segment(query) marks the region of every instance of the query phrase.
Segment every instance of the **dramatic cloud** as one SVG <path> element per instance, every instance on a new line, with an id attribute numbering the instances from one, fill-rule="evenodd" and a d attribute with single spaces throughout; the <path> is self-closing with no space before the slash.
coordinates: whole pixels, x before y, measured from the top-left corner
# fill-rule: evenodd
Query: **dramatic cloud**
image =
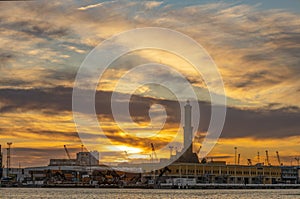
<path id="1" fill-rule="evenodd" d="M 18 59 L 13 62 L 21 62 L 31 68 L 33 59 L 40 60 L 36 65 L 44 68 L 45 75 L 50 67 L 57 71 L 67 67 L 72 74 L 76 71 L 85 54 L 94 46 L 106 38 L 123 30 L 127 30 L 136 27 L 155 26 L 171 28 L 186 33 L 205 47 L 218 65 L 225 82 L 228 97 L 238 100 L 240 104 L 246 105 L 265 106 L 269 103 L 279 103 L 285 106 L 299 105 L 296 99 L 300 96 L 297 91 L 299 83 L 298 71 L 299 59 L 299 37 L 300 33 L 298 15 L 284 10 L 260 10 L 258 5 L 235 5 L 224 3 L 197 4 L 172 6 L 159 1 L 136 2 L 122 1 L 114 1 L 91 4 L 83 4 L 74 1 L 73 4 L 57 2 L 50 4 L 43 2 L 27 2 L 19 4 L 14 9 L 15 17 L 10 17 L 8 10 L 9 3 L 3 6 L 1 27 L 3 31 L 4 43 L 13 42 L 15 51 L 24 54 L 31 54 L 29 58 Z M 36 86 L 46 83 L 51 86 L 69 84 L 72 80 L 67 81 L 68 75 L 64 79 L 51 84 L 51 76 L 45 76 L 44 82 L 23 80 Z M 19 35 L 19 46 L 10 35 Z M 149 53 L 139 55 L 153 61 Z M 145 12 L 140 11 L 144 7 L 152 9 Z M 20 81 L 8 79 L 5 81 L 20 83 Z M 192 74 L 187 74 L 189 79 L 195 79 Z M 35 55 L 33 49 L 39 49 L 40 52 Z M 186 68 L 179 65 L 175 68 Z M 27 16 L 25 20 L 19 16 Z M 48 17 L 34 17 L 43 15 Z M 20 67 L 15 66 L 15 71 Z M 133 59 L 128 63 L 134 63 Z M 194 82 L 195 86 L 200 82 Z M 285 97 L 289 100 L 281 100 Z M 20 65 L 12 62 L 13 65 Z M 65 14 L 69 14 L 66 19 Z"/>
<path id="2" fill-rule="evenodd" d="M 243 143 L 243 153 L 254 158 L 257 148 L 264 150 L 257 145 L 267 143 L 269 148 L 282 150 L 283 160 L 289 161 L 289 154 L 296 155 L 299 143 L 300 97 L 299 86 L 300 22 L 298 9 L 273 9 L 271 3 L 256 4 L 216 2 L 217 3 L 201 3 L 194 1 L 76 1 L 48 1 L 0 2 L 0 132 L 0 143 L 6 143 L 9 139 L 18 146 L 15 152 L 19 155 L 19 160 L 30 153 L 31 160 L 24 164 L 45 163 L 49 157 L 65 157 L 64 150 L 53 149 L 67 143 L 71 146 L 80 145 L 72 115 L 72 88 L 77 70 L 86 56 L 96 45 L 115 34 L 135 28 L 150 27 L 154 26 L 173 29 L 186 34 L 202 45 L 208 52 L 216 63 L 224 81 L 229 106 L 225 124 L 220 141 L 213 151 L 219 157 L 230 159 L 232 147 L 237 143 Z M 188 79 L 198 93 L 199 103 L 201 110 L 201 120 L 197 135 L 200 141 L 205 135 L 210 118 L 210 97 L 204 81 L 186 61 L 176 56 L 160 51 L 145 50 L 128 54 L 115 61 L 101 79 L 96 96 L 96 108 L 99 118 L 103 122 L 107 136 L 117 145 L 122 145 L 126 139 L 126 146 L 149 150 L 149 142 L 156 141 L 158 147 L 165 145 L 177 129 L 180 121 L 179 106 L 171 94 L 159 86 L 145 86 L 138 89 L 131 98 L 130 112 L 135 122 L 145 126 L 151 121 L 148 112 L 152 104 L 160 104 L 165 108 L 168 115 L 163 138 L 141 141 L 132 136 L 124 136 L 114 122 L 111 114 L 110 105 L 111 95 L 117 80 L 130 69 L 137 65 L 152 62 L 164 64 L 175 69 Z M 185 88 L 180 80 L 174 74 L 152 71 L 155 77 L 167 80 L 184 95 Z M 147 78 L 144 73 L 130 78 L 124 87 L 134 86 L 137 79 Z M 114 156 L 123 156 L 120 151 L 114 152 L 104 147 L 102 153 Z M 95 132 L 82 132 L 89 140 L 105 138 L 96 136 Z M 288 139 L 294 139 L 288 146 Z M 281 146 L 282 139 L 285 144 Z M 126 95 L 126 92 L 118 94 Z"/>
<path id="3" fill-rule="evenodd" d="M 300 127 L 297 121 L 300 121 L 300 109 L 297 107 L 291 107 L 272 109 L 270 110 L 268 106 L 263 109 L 239 109 L 232 107 L 227 109 L 227 115 L 223 132 L 221 136 L 224 138 L 240 138 L 244 137 L 263 138 L 277 138 L 295 136 L 299 135 L 300 131 Z M 0 113 L 6 113 L 23 112 L 35 110 L 41 111 L 45 114 L 58 114 L 61 112 L 67 112 L 71 113 L 72 109 L 72 88 L 64 87 L 55 87 L 57 88 L 24 90 L 4 89 L 0 90 L 0 99 L 2 103 L 0 107 Z M 149 117 L 148 113 L 151 105 L 156 104 L 162 104 L 166 109 L 168 117 L 166 124 L 173 126 L 177 126 L 180 120 L 180 108 L 178 102 L 167 100 L 136 96 L 131 96 L 130 111 L 134 121 L 139 122 L 149 122 Z M 102 117 L 112 119 L 111 104 L 111 92 L 98 91 L 96 95 L 96 112 Z M 203 102 L 199 102 L 201 114 L 199 132 L 206 132 L 210 119 L 210 111 L 211 107 L 209 103 Z M 42 131 L 45 132 L 53 132 L 55 135 L 55 131 Z"/>

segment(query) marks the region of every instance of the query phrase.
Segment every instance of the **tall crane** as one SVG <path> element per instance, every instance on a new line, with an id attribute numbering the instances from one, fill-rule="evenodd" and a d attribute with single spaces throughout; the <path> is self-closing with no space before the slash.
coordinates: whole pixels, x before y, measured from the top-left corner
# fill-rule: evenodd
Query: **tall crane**
<path id="1" fill-rule="evenodd" d="M 235 153 L 235 166 L 237 163 L 237 147 L 234 147 Z"/>
<path id="2" fill-rule="evenodd" d="M 9 173 L 11 165 L 11 148 L 12 142 L 7 142 L 8 147 L 7 150 L 7 178 L 9 175 Z"/>
<path id="3" fill-rule="evenodd" d="M 282 164 L 280 160 L 279 152 L 277 151 L 276 150 L 276 154 L 279 165 L 283 165 Z"/>
<path id="4" fill-rule="evenodd" d="M 174 147 L 173 146 L 169 146 L 170 152 L 170 160 L 172 158 L 173 150 Z"/>
<path id="5" fill-rule="evenodd" d="M 199 154 L 202 147 L 201 145 L 197 151 L 197 154 Z"/>
<path id="6" fill-rule="evenodd" d="M 127 151 L 126 150 L 124 151 L 125 155 L 126 161 L 129 161 L 129 157 Z"/>
<path id="7" fill-rule="evenodd" d="M 152 159 L 152 163 L 153 162 L 153 158 L 155 158 L 156 163 L 158 160 L 157 156 L 154 145 L 155 144 L 151 143 L 152 157 L 151 155 Z"/>
<path id="8" fill-rule="evenodd" d="M 249 167 L 250 165 L 251 167 L 252 163 L 251 159 L 247 159 Z"/>
<path id="9" fill-rule="evenodd" d="M 64 145 L 64 148 L 67 155 L 68 159 L 71 159 L 69 152 L 66 145 Z"/>
<path id="10" fill-rule="evenodd" d="M 266 161 L 267 165 L 271 166 L 269 165 L 271 165 L 269 161 L 269 159 L 268 150 L 265 151 L 266 155 Z"/>
<path id="11" fill-rule="evenodd" d="M 240 162 L 240 154 L 238 154 L 238 163 L 237 163 L 239 166 Z"/>
<path id="12" fill-rule="evenodd" d="M 257 152 L 257 163 L 260 163 L 260 154 L 261 153 Z"/>

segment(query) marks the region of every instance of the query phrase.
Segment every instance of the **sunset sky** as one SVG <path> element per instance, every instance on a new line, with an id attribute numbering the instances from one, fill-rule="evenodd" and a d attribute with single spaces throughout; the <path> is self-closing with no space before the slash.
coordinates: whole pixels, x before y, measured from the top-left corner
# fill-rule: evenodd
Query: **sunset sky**
<path id="1" fill-rule="evenodd" d="M 227 102 L 227 113 L 224 128 L 218 142 L 209 155 L 218 160 L 225 160 L 230 163 L 234 163 L 234 147 L 238 148 L 242 164 L 246 164 L 248 158 L 257 163 L 257 152 L 260 152 L 261 160 L 265 160 L 265 150 L 269 151 L 271 164 L 277 165 L 276 151 L 278 151 L 284 164 L 289 165 L 294 158 L 300 155 L 300 0 L 287 0 L 257 1 L 259 0 L 223 1 L 170 0 L 164 1 L 99 1 L 93 0 L 77 1 L 73 0 L 57 1 L 48 1 L 0 2 L 0 143 L 4 149 L 7 142 L 12 142 L 12 166 L 32 166 L 47 165 L 50 158 L 67 158 L 63 145 L 67 145 L 73 158 L 80 149 L 82 144 L 73 121 L 72 104 L 72 91 L 77 71 L 88 53 L 106 39 L 127 30 L 146 27 L 159 27 L 172 29 L 187 35 L 203 46 L 216 64 L 223 79 Z M 175 97 L 166 90 L 160 87 L 143 86 L 135 92 L 131 99 L 132 105 L 130 111 L 133 121 L 137 122 L 141 129 L 133 128 L 130 135 L 123 132 L 114 121 L 110 109 L 110 97 L 118 80 L 130 69 L 137 65 L 152 62 L 170 66 L 187 78 L 197 93 L 201 112 L 200 126 L 197 130 L 194 147 L 196 152 L 206 131 L 210 115 L 210 98 L 206 85 L 189 63 L 176 55 L 163 51 L 149 49 L 130 53 L 121 57 L 111 65 L 100 80 L 96 95 L 96 112 L 105 134 L 117 148 L 112 148 L 99 139 L 101 162 L 119 162 L 143 158 L 148 160 L 151 153 L 150 143 L 154 143 L 157 149 L 173 140 L 176 147 L 180 150 L 182 139 L 182 131 L 179 123 L 180 119 L 179 107 Z M 164 106 L 168 115 L 166 123 L 158 137 L 139 139 L 139 133 L 146 134 L 159 128 L 159 119 L 150 125 L 148 110 L 152 104 L 160 104 Z M 148 70 L 144 73 L 150 72 L 158 78 L 163 78 L 172 83 L 173 87 L 181 91 L 185 89 L 183 85 L 172 73 Z M 128 78 L 118 95 L 126 95 L 126 89 L 132 87 L 138 79 L 147 78 L 142 74 Z M 96 130 L 88 130 L 84 134 L 87 140 L 98 139 Z M 169 150 L 164 150 L 158 155 L 162 158 L 169 156 Z M 123 125 L 128 125 L 124 119 Z M 128 158 L 124 152 L 128 151 Z"/>

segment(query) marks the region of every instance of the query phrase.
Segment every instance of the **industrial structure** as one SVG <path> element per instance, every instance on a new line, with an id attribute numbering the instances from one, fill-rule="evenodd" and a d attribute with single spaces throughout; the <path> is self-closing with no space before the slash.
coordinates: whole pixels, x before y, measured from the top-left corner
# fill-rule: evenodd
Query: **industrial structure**
<path id="1" fill-rule="evenodd" d="M 68 159 L 50 159 L 50 163 L 49 166 L 95 166 L 99 165 L 99 152 L 95 151 L 87 152 L 83 152 L 83 150 L 80 152 L 76 154 L 76 159 L 71 159 L 71 157 L 68 150 L 66 145 L 64 145 L 64 148 Z"/>
<path id="2" fill-rule="evenodd" d="M 44 187 L 61 186 L 112 187 L 134 187 L 171 188 L 206 188 L 210 187 L 215 188 L 266 188 L 266 185 L 271 188 L 277 187 L 281 188 L 290 187 L 295 188 L 300 188 L 300 167 L 298 158 L 298 166 L 284 166 L 280 160 L 279 152 L 276 152 L 278 162 L 278 166 L 274 166 L 270 163 L 268 151 L 266 151 L 266 158 L 265 163 L 260 163 L 259 151 L 257 155 L 258 163 L 252 165 L 252 160 L 248 158 L 248 165 L 240 165 L 240 159 L 241 155 L 237 152 L 237 147 L 234 148 L 234 164 L 228 164 L 224 161 L 208 161 L 207 158 L 199 161 L 197 154 L 193 152 L 193 147 L 192 143 L 193 135 L 193 128 L 191 124 L 192 107 L 188 101 L 184 108 L 185 110 L 184 136 L 183 143 L 185 151 L 179 153 L 176 148 L 176 155 L 173 154 L 173 147 L 170 147 L 170 158 L 176 158 L 176 161 L 166 167 L 146 173 L 142 172 L 138 164 L 134 169 L 131 164 L 126 171 L 126 164 L 111 167 L 99 164 L 99 153 L 96 151 L 84 152 L 82 147 L 81 152 L 76 153 L 76 158 L 72 159 L 66 144 L 64 148 L 67 158 L 63 159 L 51 159 L 48 166 L 24 168 L 10 168 L 10 148 L 11 144 L 8 143 L 7 153 L 8 159 L 7 167 L 0 174 L 2 178 L 2 186 L 8 186 L 15 182 L 19 186 L 40 186 Z M 151 164 L 155 164 L 163 160 L 159 160 L 155 151 L 155 144 L 151 143 Z M 0 145 L 0 165 L 2 170 L 2 154 Z M 126 158 L 128 158 L 127 152 L 125 151 Z M 7 175 L 3 178 L 2 173 Z"/>

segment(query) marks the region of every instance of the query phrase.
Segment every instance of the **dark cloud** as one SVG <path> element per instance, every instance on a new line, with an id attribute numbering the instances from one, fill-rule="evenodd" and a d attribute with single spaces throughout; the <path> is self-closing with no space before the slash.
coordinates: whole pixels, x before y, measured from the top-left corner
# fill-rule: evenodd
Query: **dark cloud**
<path id="1" fill-rule="evenodd" d="M 6 105 L 0 109 L 0 112 L 17 111 L 17 109 L 30 110 L 30 109 L 39 110 L 45 110 L 66 111 L 70 111 L 72 107 L 71 106 L 71 96 L 72 88 L 57 87 L 50 89 L 27 89 L 29 90 L 23 89 L 2 89 L 0 95 L 1 101 L 5 103 Z"/>
<path id="2" fill-rule="evenodd" d="M 39 130 L 28 128 L 27 127 L 26 132 L 27 132 L 35 134 L 39 136 L 54 137 L 56 141 L 58 138 L 67 139 L 65 138 L 74 139 L 78 139 L 78 133 L 76 132 L 67 132 L 52 130 Z"/>
<path id="3" fill-rule="evenodd" d="M 12 58 L 13 58 L 13 55 L 9 53 L 0 53 L 0 61 L 3 62 Z"/>
<path id="4" fill-rule="evenodd" d="M 23 86 L 27 85 L 30 86 L 31 84 L 31 82 L 21 80 L 17 79 L 1 79 L 0 81 L 0 85 L 6 87 L 4 86 L 13 87 Z"/>
<path id="5" fill-rule="evenodd" d="M 26 139 L 44 141 L 54 142 L 59 141 L 67 141 L 80 142 L 80 140 L 77 132 L 60 131 L 56 130 L 47 130 L 31 127 L 33 128 L 26 128 L 26 126 L 22 126 L 22 127 L 12 130 L 8 128 L 6 128 L 0 129 L 1 136 L 11 136 L 16 137 L 19 139 Z M 87 138 L 93 139 L 97 136 L 90 134 L 83 133 L 86 139 Z"/>
<path id="6" fill-rule="evenodd" d="M 74 69 L 70 70 L 64 69 L 58 70 L 48 69 L 46 77 L 47 78 L 50 80 L 66 81 L 73 82 L 75 80 L 76 74 L 76 70 Z"/>
<path id="7" fill-rule="evenodd" d="M 247 62 L 254 63 L 252 64 L 257 63 L 263 61 L 271 61 L 272 59 L 272 57 L 268 54 L 266 52 L 262 53 L 258 53 L 257 52 L 253 53 L 250 53 L 243 56 L 244 61 Z"/>
<path id="8" fill-rule="evenodd" d="M 241 109 L 229 107 L 227 111 L 227 115 L 224 128 L 221 137 L 228 138 L 244 137 L 265 138 L 279 138 L 293 136 L 298 136 L 300 133 L 300 112 L 299 107 L 291 107 L 279 108 L 273 110 L 268 107 L 264 109 L 253 110 L 249 109 Z M 0 100 L 5 104 L 0 110 L 1 113 L 34 110 L 39 110 L 49 114 L 58 114 L 62 111 L 72 111 L 72 88 L 59 87 L 48 89 L 38 89 L 24 90 L 4 89 L 0 90 Z M 160 104 L 164 106 L 168 115 L 166 124 L 173 125 L 178 125 L 180 118 L 180 110 L 178 102 L 167 100 L 163 100 L 146 97 L 132 96 L 130 104 L 130 112 L 133 119 L 138 122 L 149 122 L 149 118 L 148 114 L 151 104 Z M 111 93 L 99 91 L 96 95 L 96 109 L 98 114 L 106 117 L 112 119 L 110 107 Z M 199 132 L 206 132 L 210 119 L 210 104 L 203 102 L 199 102 L 201 114 Z M 114 133 L 110 133 L 110 136 L 117 141 Z M 281 107 L 275 104 L 270 104 L 270 107 Z M 46 131 L 42 133 L 52 133 Z"/>
<path id="9" fill-rule="evenodd" d="M 224 159 L 231 158 L 233 157 L 228 155 L 225 155 L 221 156 L 208 156 L 207 159 L 212 159 L 210 160 L 219 159 Z"/>
<path id="10" fill-rule="evenodd" d="M 225 125 L 221 137 L 230 138 L 243 137 L 266 138 L 280 138 L 300 135 L 300 127 L 299 123 L 300 119 L 300 109 L 296 107 L 288 107 L 274 110 L 264 109 L 266 110 L 241 110 L 233 108 L 229 108 L 227 114 Z"/>
<path id="11" fill-rule="evenodd" d="M 13 53 L 9 52 L 1 52 L 0 50 L 0 69 L 1 69 L 7 66 L 8 62 L 12 61 L 15 57 L 15 55 Z"/>
<path id="12" fill-rule="evenodd" d="M 15 21 L 11 22 L 7 21 L 7 22 L 2 21 L 0 25 L 3 28 L 14 30 L 25 33 L 32 36 L 40 38 L 49 39 L 57 38 L 65 36 L 69 34 L 69 30 L 65 27 L 57 27 L 57 26 L 46 21 L 32 20 L 25 21 L 19 20 L 20 21 Z"/>
<path id="13" fill-rule="evenodd" d="M 256 72 L 248 73 L 243 75 L 237 80 L 233 82 L 234 81 L 230 82 L 236 87 L 239 88 L 251 88 L 255 87 L 259 88 L 263 83 L 264 86 L 273 85 L 274 85 L 283 81 L 284 77 L 271 71 L 258 71 Z M 272 75 L 269 74 L 272 73 Z"/>

